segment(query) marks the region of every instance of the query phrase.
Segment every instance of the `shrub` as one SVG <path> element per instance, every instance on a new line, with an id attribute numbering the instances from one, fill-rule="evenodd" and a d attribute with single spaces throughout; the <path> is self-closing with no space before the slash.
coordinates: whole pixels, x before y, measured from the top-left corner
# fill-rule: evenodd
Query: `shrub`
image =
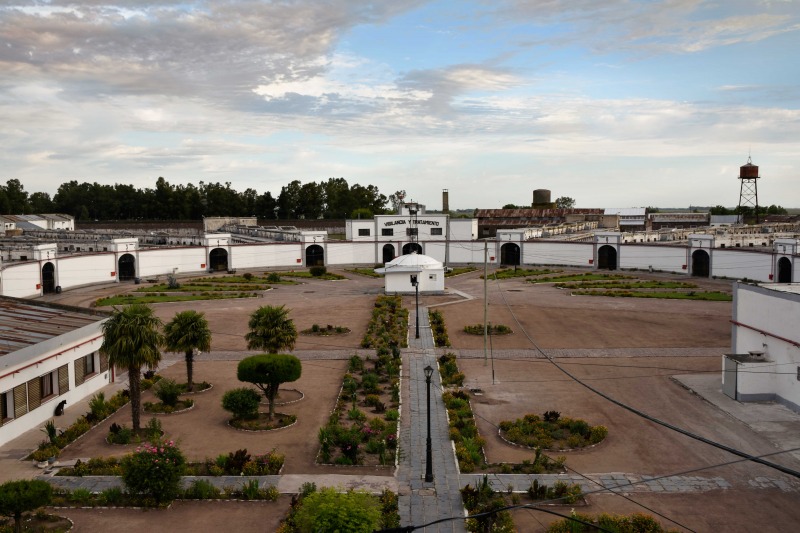
<path id="1" fill-rule="evenodd" d="M 390 409 L 388 410 L 387 410 L 384 416 L 387 421 L 393 422 L 398 420 L 399 418 L 399 411 L 395 409 Z"/>
<path id="2" fill-rule="evenodd" d="M 361 381 L 361 387 L 364 393 L 368 395 L 373 394 L 380 394 L 379 377 L 376 373 L 368 372 L 363 375 Z"/>
<path id="3" fill-rule="evenodd" d="M 364 363 L 362 358 L 359 355 L 355 354 L 350 357 L 348 365 L 348 372 L 353 373 L 362 371 L 364 368 Z"/>
<path id="4" fill-rule="evenodd" d="M 193 481 L 189 487 L 184 492 L 183 497 L 189 499 L 215 499 L 219 497 L 222 492 L 210 482 L 206 480 L 199 479 Z"/>
<path id="5" fill-rule="evenodd" d="M 133 437 L 133 431 L 124 425 L 119 425 L 114 422 L 109 429 L 108 442 L 115 444 L 125 445 L 130 444 Z"/>
<path id="6" fill-rule="evenodd" d="M 175 498 L 179 493 L 181 477 L 185 468 L 185 458 L 173 441 L 166 441 L 140 447 L 133 453 L 125 457 L 122 462 L 123 468 L 122 479 L 127 491 L 131 494 L 153 498 L 158 505 Z"/>
<path id="7" fill-rule="evenodd" d="M 235 419 L 255 419 L 258 415 L 258 407 L 262 396 L 255 390 L 247 387 L 243 387 L 226 391 L 222 399 L 222 405 L 224 409 L 232 413 Z"/>
<path id="8" fill-rule="evenodd" d="M 181 388 L 174 380 L 165 378 L 158 381 L 154 386 L 154 392 L 157 398 L 166 406 L 174 407 L 177 403 L 181 392 Z"/>
<path id="9" fill-rule="evenodd" d="M 315 277 L 319 277 L 324 276 L 327 272 L 327 270 L 325 266 L 312 266 L 309 270 L 311 276 Z"/>
<path id="10" fill-rule="evenodd" d="M 544 413 L 543 417 L 546 422 L 556 422 L 559 418 L 561 413 L 553 410 L 551 410 Z"/>
<path id="11" fill-rule="evenodd" d="M 103 392 L 97 392 L 89 401 L 90 412 L 94 420 L 98 422 L 106 418 L 111 410 L 111 407 L 109 403 L 105 401 L 105 397 Z"/>
<path id="12" fill-rule="evenodd" d="M 99 496 L 99 502 L 103 505 L 108 505 L 113 506 L 118 505 L 122 503 L 124 499 L 124 495 L 122 490 L 118 487 L 112 487 L 102 491 Z"/>
<path id="13" fill-rule="evenodd" d="M 379 503 L 376 498 L 365 492 L 358 491 L 338 492 L 333 488 L 324 488 L 309 495 L 302 500 L 302 505 L 295 516 L 295 522 L 300 532 L 305 533 L 320 531 L 346 531 L 350 533 L 369 533 L 378 528 L 381 520 L 381 513 Z"/>
<path id="14" fill-rule="evenodd" d="M 266 280 L 270 283 L 277 283 L 281 281 L 281 278 L 279 274 L 273 272 L 268 274 Z"/>
<path id="15" fill-rule="evenodd" d="M 603 425 L 598 425 L 592 427 L 590 431 L 590 436 L 589 441 L 593 444 L 599 443 L 607 437 L 608 431 L 607 427 Z"/>

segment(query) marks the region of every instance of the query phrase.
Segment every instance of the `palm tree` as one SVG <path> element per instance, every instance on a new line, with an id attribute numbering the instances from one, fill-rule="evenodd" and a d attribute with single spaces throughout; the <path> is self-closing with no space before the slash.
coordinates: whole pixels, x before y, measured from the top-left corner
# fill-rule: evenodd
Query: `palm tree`
<path id="1" fill-rule="evenodd" d="M 133 431 L 138 432 L 140 428 L 141 372 L 143 365 L 153 370 L 161 360 L 159 348 L 165 341 L 159 329 L 162 324 L 161 320 L 155 316 L 151 307 L 145 304 L 131 304 L 120 309 L 115 307 L 111 317 L 103 324 L 104 339 L 99 351 L 108 356 L 109 364 L 119 367 L 128 367 Z"/>
<path id="2" fill-rule="evenodd" d="M 175 352 L 184 351 L 187 373 L 187 391 L 193 391 L 193 372 L 194 350 L 209 351 L 211 347 L 211 340 L 212 336 L 208 322 L 203 313 L 191 310 L 176 313 L 172 320 L 166 324 L 164 328 L 166 347 L 168 351 Z"/>
<path id="3" fill-rule="evenodd" d="M 275 354 L 283 350 L 293 350 L 297 336 L 297 332 L 293 322 L 288 316 L 289 310 L 282 306 L 262 306 L 252 313 L 249 322 L 250 332 L 245 335 L 248 345 L 248 349 L 262 349 L 271 354 Z"/>

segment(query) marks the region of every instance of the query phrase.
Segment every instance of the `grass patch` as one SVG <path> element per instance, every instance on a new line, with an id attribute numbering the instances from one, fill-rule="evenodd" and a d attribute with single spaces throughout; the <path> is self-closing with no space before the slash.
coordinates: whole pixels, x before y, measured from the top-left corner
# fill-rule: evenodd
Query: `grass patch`
<path id="1" fill-rule="evenodd" d="M 686 289 L 697 288 L 696 284 L 684 282 L 662 281 L 587 281 L 576 283 L 556 283 L 555 287 L 570 289 L 587 289 L 591 288 L 610 289 Z"/>
<path id="2" fill-rule="evenodd" d="M 445 273 L 445 277 L 451 277 L 471 272 L 478 270 L 476 267 L 456 267 Z"/>
<path id="3" fill-rule="evenodd" d="M 305 270 L 303 271 L 281 271 L 274 273 L 282 277 L 287 277 L 307 279 L 337 280 L 342 280 L 349 279 L 344 276 L 338 274 L 327 272 L 324 274 L 317 276 L 312 275 L 310 271 Z"/>
<path id="4" fill-rule="evenodd" d="M 178 288 L 170 288 L 165 284 L 160 284 L 152 286 L 139 288 L 135 292 L 143 293 L 160 292 L 192 292 L 215 291 L 248 291 L 267 290 L 271 288 L 270 285 L 262 284 L 231 282 L 216 283 L 206 282 L 193 282 L 183 284 Z"/>
<path id="5" fill-rule="evenodd" d="M 245 298 L 254 298 L 259 296 L 255 293 L 241 293 L 227 292 L 215 294 L 208 293 L 202 294 L 150 294 L 141 296 L 135 295 L 121 295 L 98 299 L 94 302 L 96 307 L 121 305 L 128 305 L 132 303 L 155 303 L 178 302 L 224 299 Z"/>
<path id="6" fill-rule="evenodd" d="M 540 269 L 541 270 L 532 269 L 525 269 L 519 268 L 515 269 L 512 268 L 508 269 L 499 269 L 490 275 L 490 277 L 498 279 L 507 279 L 519 277 L 524 277 L 537 276 L 557 273 L 562 271 L 558 270 Z M 479 277 L 483 280 L 483 274 Z"/>
<path id="7" fill-rule="evenodd" d="M 379 278 L 385 275 L 374 272 L 374 269 L 368 268 L 353 268 L 351 269 L 345 269 L 346 272 L 356 273 L 357 274 L 375 278 Z"/>
<path id="8" fill-rule="evenodd" d="M 558 276 L 552 276 L 525 280 L 531 283 L 544 283 L 582 281 L 610 280 L 631 279 L 637 279 L 633 276 L 617 274 L 584 273 L 586 274 L 577 274 Z"/>
<path id="9" fill-rule="evenodd" d="M 694 291 L 683 292 L 667 291 L 644 291 L 610 290 L 606 291 L 598 290 L 578 290 L 571 293 L 575 295 L 601 296 L 614 297 L 648 298 L 671 299 L 696 300 L 705 301 L 732 301 L 732 295 L 727 293 L 716 291 L 702 291 L 698 292 Z"/>

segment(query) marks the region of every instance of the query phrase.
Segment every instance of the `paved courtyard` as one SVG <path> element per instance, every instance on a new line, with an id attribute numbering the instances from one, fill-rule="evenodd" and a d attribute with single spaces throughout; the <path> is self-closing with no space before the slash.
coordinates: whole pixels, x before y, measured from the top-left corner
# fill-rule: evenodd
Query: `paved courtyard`
<path id="1" fill-rule="evenodd" d="M 726 464 L 738 458 L 665 430 L 613 406 L 561 375 L 519 331 L 505 339 L 495 338 L 485 362 L 482 340 L 460 333 L 464 325 L 482 321 L 482 282 L 475 273 L 447 280 L 452 295 L 420 298 L 422 306 L 440 306 L 468 386 L 485 391 L 472 402 L 490 462 L 521 461 L 532 453 L 506 444 L 495 437 L 498 421 L 552 408 L 609 427 L 609 438 L 593 450 L 568 453 L 567 466 L 575 470 L 561 476 L 538 476 L 547 484 L 558 478 L 580 483 L 589 496 L 581 512 L 643 512 L 631 499 L 681 523 L 687 530 L 706 531 L 711 523 L 726 531 L 749 531 L 756 519 L 763 531 L 790 531 L 800 518 L 798 480 L 766 467 L 744 462 Z M 491 288 L 489 299 L 490 321 L 514 326 L 510 308 L 540 348 L 582 379 L 614 397 L 669 422 L 759 456 L 799 446 L 800 416 L 773 405 L 744 405 L 719 394 L 719 357 L 729 343 L 730 303 L 645 301 L 565 296 L 564 292 L 511 279 Z M 481 475 L 459 474 L 452 451 L 437 373 L 431 386 L 431 418 L 434 482 L 425 484 L 426 386 L 422 369 L 443 352 L 433 348 L 424 311 L 421 318 L 421 340 L 414 339 L 414 299 L 405 299 L 410 312 L 410 347 L 404 351 L 400 457 L 396 473 L 329 470 L 295 457 L 281 477 L 260 479 L 287 494 L 296 491 L 305 479 L 342 487 L 389 488 L 399 491 L 403 525 L 420 524 L 463 515 L 457 488 L 480 481 Z M 335 340 L 301 339 L 295 352 L 303 361 L 310 380 L 299 387 L 320 392 L 326 407 L 313 407 L 324 417 L 333 406 L 334 390 L 340 384 L 346 358 L 357 350 L 375 297 L 382 281 L 351 274 L 344 282 L 311 282 L 270 291 L 257 300 L 200 302 L 194 307 L 207 313 L 215 336 L 213 352 L 199 356 L 198 372 L 209 372 L 217 381 L 247 353 L 242 336 L 248 315 L 260 304 L 286 303 L 300 330 L 318 322 L 347 326 L 353 333 Z M 17 458 L 41 440 L 41 432 L 33 432 L 0 450 L 0 477 L 32 476 L 37 473 Z M 80 526 L 101 529 L 115 520 L 115 510 L 67 513 Z M 539 531 L 554 519 L 527 509 L 514 512 L 519 531 Z M 533 477 L 496 474 L 487 479 L 497 490 L 525 491 Z M 86 304 L 97 297 L 97 287 L 60 295 L 64 302 Z M 800 457 L 780 453 L 769 458 L 791 468 L 800 469 Z M 164 373 L 180 373 L 182 365 L 179 354 L 167 354 Z M 463 531 L 463 520 L 450 520 L 425 531 Z M 218 512 L 222 504 L 191 505 L 192 515 Z M 167 321 L 182 305 L 164 304 L 157 306 L 158 314 Z M 237 531 L 257 531 L 236 513 L 231 513 Z M 308 440 L 316 442 L 315 415 L 309 412 Z M 80 405 L 69 408 L 63 423 L 87 410 Z M 252 506 L 253 512 L 274 514 L 280 506 Z M 197 445 L 193 455 L 212 454 L 213 449 Z M 315 445 L 303 441 L 299 447 L 306 455 Z M 708 280 L 710 286 L 724 287 L 724 281 Z M 665 527 L 681 527 L 660 517 Z M 286 441 L 279 448 L 297 446 Z M 221 478 L 217 483 L 241 481 Z M 97 484 L 117 481 L 98 479 Z"/>

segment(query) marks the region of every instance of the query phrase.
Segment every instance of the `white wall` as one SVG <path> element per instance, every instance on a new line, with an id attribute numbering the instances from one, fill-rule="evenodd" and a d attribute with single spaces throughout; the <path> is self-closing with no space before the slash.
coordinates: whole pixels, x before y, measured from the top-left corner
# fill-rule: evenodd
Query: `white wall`
<path id="1" fill-rule="evenodd" d="M 711 272 L 713 276 L 737 279 L 747 278 L 752 280 L 769 281 L 769 277 L 772 272 L 772 254 L 754 251 L 740 250 L 714 249 L 711 253 Z"/>
<path id="2" fill-rule="evenodd" d="M 110 253 L 99 253 L 89 255 L 71 256 L 52 261 L 56 267 L 55 278 L 56 285 L 63 289 L 101 282 L 114 282 L 117 278 L 117 266 L 114 260 L 114 255 Z"/>
<path id="3" fill-rule="evenodd" d="M 1 295 L 21 298 L 40 296 L 42 291 L 38 286 L 41 280 L 39 266 L 39 262 L 26 262 L 6 266 L 0 273 L 0 291 Z"/>
<path id="4" fill-rule="evenodd" d="M 574 243 L 551 241 L 532 241 L 522 243 L 522 263 L 528 265 L 571 265 L 585 267 L 589 267 L 593 265 L 589 261 L 593 259 L 594 248 L 592 243 Z"/>
<path id="5" fill-rule="evenodd" d="M 443 268 L 437 268 L 435 269 L 422 269 L 420 273 L 404 272 L 393 272 L 385 275 L 385 293 L 390 294 L 400 293 L 409 294 L 413 294 L 417 291 L 411 283 L 410 276 L 416 274 L 419 284 L 419 288 L 420 294 L 425 293 L 444 292 L 444 272 Z"/>
<path id="6" fill-rule="evenodd" d="M 327 241 L 325 263 L 327 265 L 344 265 L 363 264 L 374 265 L 382 262 L 382 248 L 385 243 L 379 243 L 371 242 L 355 243 Z"/>
<path id="7" fill-rule="evenodd" d="M 651 267 L 655 270 L 659 270 L 671 272 L 688 273 L 688 267 L 685 271 L 682 266 L 687 264 L 687 249 L 683 247 L 651 246 L 640 245 L 621 245 L 618 260 L 618 266 L 622 269 L 637 269 L 646 270 Z"/>
<path id="8" fill-rule="evenodd" d="M 235 245 L 230 247 L 229 258 L 229 267 L 237 269 L 256 268 L 277 268 L 288 267 L 295 268 L 303 264 L 304 256 L 304 246 L 300 243 L 272 243 L 264 245 Z"/>
<path id="9" fill-rule="evenodd" d="M 165 248 L 140 250 L 134 253 L 136 260 L 136 276 L 141 277 L 170 274 L 177 268 L 177 274 L 192 272 L 201 272 L 206 270 L 200 266 L 207 263 L 204 247 L 182 247 L 180 248 Z"/>
<path id="10" fill-rule="evenodd" d="M 756 401 L 773 399 L 785 404 L 795 410 L 800 412 L 800 382 L 797 377 L 800 366 L 800 348 L 791 342 L 800 343 L 800 331 L 797 320 L 800 315 L 800 292 L 789 293 L 765 287 L 737 283 L 733 285 L 734 290 L 733 331 L 732 347 L 734 352 L 739 354 L 763 350 L 765 358 L 772 363 L 760 363 L 753 365 L 760 372 L 770 372 L 768 375 L 743 372 L 740 366 L 738 374 L 738 389 L 743 395 L 742 399 Z"/>

